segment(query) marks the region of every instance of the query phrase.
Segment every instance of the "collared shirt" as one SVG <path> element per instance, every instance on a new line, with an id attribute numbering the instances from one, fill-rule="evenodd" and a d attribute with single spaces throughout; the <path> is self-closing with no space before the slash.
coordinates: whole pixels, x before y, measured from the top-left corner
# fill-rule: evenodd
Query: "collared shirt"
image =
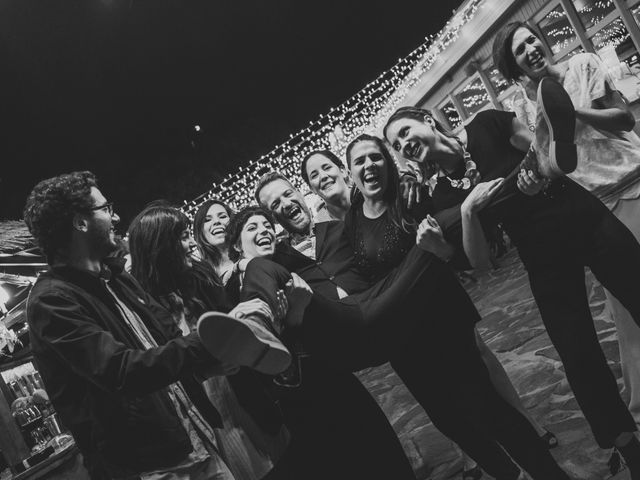
<path id="1" fill-rule="evenodd" d="M 315 225 L 313 218 L 311 218 L 311 223 L 309 231 L 309 234 L 291 233 L 290 238 L 291 246 L 304 255 L 316 261 L 316 248 Z"/>

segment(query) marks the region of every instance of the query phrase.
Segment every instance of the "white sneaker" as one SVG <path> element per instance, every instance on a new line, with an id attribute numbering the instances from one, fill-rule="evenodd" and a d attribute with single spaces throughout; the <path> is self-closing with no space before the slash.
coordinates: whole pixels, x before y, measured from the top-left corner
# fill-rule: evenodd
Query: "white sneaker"
<path id="1" fill-rule="evenodd" d="M 275 375 L 284 371 L 288 368 L 291 362 L 291 355 L 289 351 L 282 343 L 256 316 L 246 316 L 237 318 L 231 315 L 219 312 L 211 311 L 201 315 L 197 324 L 197 330 L 203 344 L 212 355 L 220 361 L 231 365 L 246 366 L 265 374 Z"/>

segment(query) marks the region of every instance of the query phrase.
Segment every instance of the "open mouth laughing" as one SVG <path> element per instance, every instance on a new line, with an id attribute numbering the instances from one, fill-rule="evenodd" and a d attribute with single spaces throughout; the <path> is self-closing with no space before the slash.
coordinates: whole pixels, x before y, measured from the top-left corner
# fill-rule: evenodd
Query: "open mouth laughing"
<path id="1" fill-rule="evenodd" d="M 545 63 L 545 58 L 543 53 L 539 49 L 535 49 L 534 51 L 527 56 L 527 62 L 530 68 L 534 69 L 538 69 L 543 67 Z"/>
<path id="2" fill-rule="evenodd" d="M 295 223 L 299 223 L 305 219 L 305 215 L 302 209 L 299 205 L 293 205 L 286 213 L 287 218 Z"/>
<path id="3" fill-rule="evenodd" d="M 209 231 L 212 236 L 219 235 L 225 235 L 226 231 L 226 230 L 224 227 L 220 226 L 214 228 Z"/>

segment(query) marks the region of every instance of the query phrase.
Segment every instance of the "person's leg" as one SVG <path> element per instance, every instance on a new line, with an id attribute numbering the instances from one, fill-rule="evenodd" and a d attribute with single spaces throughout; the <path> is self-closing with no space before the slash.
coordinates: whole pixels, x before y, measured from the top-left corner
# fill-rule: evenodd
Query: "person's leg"
<path id="1" fill-rule="evenodd" d="M 482 358 L 488 370 L 492 383 L 502 398 L 520 413 L 525 416 L 534 428 L 539 436 L 545 435 L 548 432 L 534 419 L 523 405 L 521 399 L 506 372 L 504 368 L 490 348 L 486 344 L 476 329 L 476 342 Z"/>
<path id="2" fill-rule="evenodd" d="M 520 469 L 514 464 L 509 455 L 535 479 L 568 479 L 566 475 L 557 465 L 529 422 L 499 396 L 493 387 L 475 344 L 473 329 L 467 328 L 467 332 L 450 329 L 432 331 L 433 336 L 428 343 L 418 342 L 406 346 L 405 353 L 393 359 L 392 365 L 412 393 L 424 408 L 436 427 L 453 440 L 488 473 L 498 479 L 517 479 Z M 457 317 L 455 310 L 450 317 L 441 316 L 442 322 L 454 322 Z"/>
<path id="3" fill-rule="evenodd" d="M 598 341 L 588 302 L 585 284 L 584 267 L 577 261 L 571 262 L 567 252 L 555 252 L 549 251 L 539 255 L 537 259 L 530 259 L 525 264 L 529 271 L 530 284 L 543 321 L 551 340 L 563 363 L 568 381 L 599 445 L 603 448 L 612 448 L 615 438 L 622 432 L 634 430 L 635 424 L 620 396 L 617 384 Z"/>
<path id="4" fill-rule="evenodd" d="M 463 412 L 456 384 L 459 380 L 447 367 L 447 362 L 440 358 L 434 366 L 435 359 L 430 359 L 428 363 L 424 361 L 424 356 L 419 360 L 408 355 L 399 355 L 391 361 L 391 365 L 421 406 L 423 407 L 436 428 L 443 434 L 458 444 L 462 450 L 472 456 L 487 473 L 500 480 L 516 480 L 521 469 L 512 461 L 497 441 L 471 421 Z"/>
<path id="5" fill-rule="evenodd" d="M 447 282 L 441 277 L 441 283 L 428 303 L 420 303 L 420 296 L 406 303 L 402 311 L 426 311 L 428 315 L 401 350 L 392 358 L 392 364 L 409 389 L 439 429 L 453 440 L 491 475 L 497 478 L 517 478 L 516 470 L 502 448 L 531 475 L 537 479 L 567 479 L 566 475 L 561 471 L 527 419 L 500 397 L 493 386 L 476 344 L 475 329 L 476 309 L 466 292 L 453 277 Z"/>
<path id="6" fill-rule="evenodd" d="M 605 289 L 605 293 L 607 298 L 606 305 L 616 325 L 617 330 L 623 379 L 625 388 L 629 395 L 629 409 L 635 420 L 636 424 L 640 426 L 640 329 L 629 312 L 615 296 Z M 629 229 L 636 239 L 640 240 L 640 199 L 622 199 L 611 212 Z"/>
<path id="7" fill-rule="evenodd" d="M 328 368 L 313 358 L 308 358 L 303 365 L 303 379 L 301 387 L 292 390 L 280 402 L 285 415 L 285 421 L 292 434 L 288 457 L 292 457 L 294 478 L 309 480 L 349 480 L 362 478 L 377 480 L 399 479 L 404 480 L 416 480 L 412 467 L 390 423 L 374 399 L 354 375 Z"/>

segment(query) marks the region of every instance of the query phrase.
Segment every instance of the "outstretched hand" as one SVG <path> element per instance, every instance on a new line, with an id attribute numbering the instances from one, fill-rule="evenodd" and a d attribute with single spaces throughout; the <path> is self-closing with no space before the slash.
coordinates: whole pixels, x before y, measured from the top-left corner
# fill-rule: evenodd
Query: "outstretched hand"
<path id="1" fill-rule="evenodd" d="M 496 179 L 479 183 L 474 187 L 466 198 L 461 207 L 462 212 L 466 212 L 475 213 L 481 210 L 488 205 L 494 195 L 498 192 L 504 181 L 504 178 L 498 178 Z"/>

